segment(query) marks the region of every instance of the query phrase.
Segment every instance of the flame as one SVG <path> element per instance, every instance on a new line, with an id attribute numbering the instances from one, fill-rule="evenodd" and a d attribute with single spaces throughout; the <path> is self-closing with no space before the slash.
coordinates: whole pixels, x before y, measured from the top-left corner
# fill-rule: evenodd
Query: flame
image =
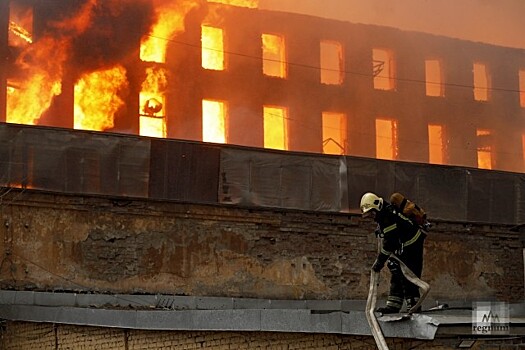
<path id="1" fill-rule="evenodd" d="M 265 75 L 282 78 L 286 78 L 285 52 L 284 39 L 282 36 L 270 34 L 262 34 L 263 65 L 263 72 Z"/>
<path id="2" fill-rule="evenodd" d="M 114 127 L 114 115 L 124 103 L 118 95 L 119 91 L 127 87 L 126 70 L 120 65 L 113 68 L 94 72 L 84 75 L 77 83 L 74 88 L 75 96 L 75 105 L 74 128 L 78 129 L 102 131 Z"/>
<path id="3" fill-rule="evenodd" d="M 142 61 L 151 62 L 165 63 L 166 59 L 167 45 L 176 33 L 184 30 L 184 19 L 188 12 L 194 8 L 199 4 L 194 0 L 186 0 L 182 1 L 172 1 L 156 6 L 157 21 L 152 30 L 149 36 L 145 37 L 142 41 L 140 51 L 140 57 Z"/>
<path id="4" fill-rule="evenodd" d="M 258 8 L 259 4 L 258 5 L 258 0 L 208 0 L 208 2 L 214 3 L 218 3 L 235 6 L 241 7 L 252 8 Z"/>
<path id="5" fill-rule="evenodd" d="M 166 98 L 165 93 L 167 86 L 167 70 L 162 67 L 148 67 L 146 70 L 146 78 L 142 85 L 142 90 L 139 97 L 140 103 L 140 112 L 141 116 L 140 121 L 140 135 L 156 137 L 166 137 L 165 112 Z M 161 112 L 164 112 L 158 116 L 156 115 Z"/>
<path id="6" fill-rule="evenodd" d="M 42 115 L 50 106 L 54 97 L 61 94 L 62 86 L 63 67 L 68 58 L 71 36 L 87 29 L 93 9 L 98 0 L 88 0 L 76 15 L 62 22 L 50 23 L 52 27 L 63 29 L 59 38 L 46 35 L 34 42 L 29 31 L 24 29 L 25 26 L 30 27 L 29 23 L 33 21 L 33 13 L 31 8 L 18 7 L 11 2 L 13 12 L 10 15 L 10 32 L 21 38 L 25 38 L 26 43 L 32 43 L 26 46 L 14 64 L 21 73 L 18 78 L 8 81 L 12 88 L 8 93 L 7 106 L 7 122 L 26 124 L 37 124 Z M 24 26 L 18 25 L 19 20 Z"/>
<path id="7" fill-rule="evenodd" d="M 202 32 L 201 36 L 202 46 L 202 67 L 206 69 L 217 70 L 224 70 L 225 66 L 224 55 L 224 50 L 223 29 L 209 26 L 202 25 Z"/>
<path id="8" fill-rule="evenodd" d="M 203 125 L 203 141 L 205 142 L 226 143 L 226 128 L 225 124 L 226 112 L 226 106 L 224 102 L 218 101 L 204 100 L 202 101 Z"/>
<path id="9" fill-rule="evenodd" d="M 283 150 L 287 150 L 288 141 L 287 136 L 287 108 L 265 106 L 263 111 L 264 115 L 264 147 L 269 148 Z"/>
<path id="10" fill-rule="evenodd" d="M 24 78 L 9 81 L 9 85 L 13 88 L 8 96 L 7 103 L 7 121 L 12 123 L 29 124 L 36 124 L 41 116 L 50 106 L 53 98 L 61 93 L 62 65 L 66 58 L 66 53 L 68 46 L 64 40 L 57 40 L 49 37 L 45 37 L 35 43 L 28 46 L 18 58 L 15 64 L 20 68 L 23 73 Z"/>
<path id="11" fill-rule="evenodd" d="M 33 11 L 32 7 L 13 2 L 10 3 L 9 20 L 9 28 L 8 26 L 9 34 L 9 45 L 17 47 L 23 47 L 33 42 L 32 34 L 31 31 L 33 19 Z"/>
<path id="12" fill-rule="evenodd" d="M 9 31 L 27 43 L 31 43 L 33 42 L 31 33 L 25 29 L 23 27 L 12 21 L 10 21 L 9 24 Z"/>

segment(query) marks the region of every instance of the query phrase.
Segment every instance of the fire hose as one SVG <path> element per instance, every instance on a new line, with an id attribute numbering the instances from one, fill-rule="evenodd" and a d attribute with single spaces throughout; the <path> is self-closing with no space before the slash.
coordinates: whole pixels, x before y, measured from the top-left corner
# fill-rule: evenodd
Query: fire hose
<path id="1" fill-rule="evenodd" d="M 370 278 L 370 286 L 366 306 L 366 316 L 374 339 L 379 350 L 389 350 L 385 339 L 374 312 L 377 299 L 377 288 L 379 284 L 380 274 L 372 270 Z M 420 299 L 408 312 L 410 314 L 417 310 L 427 296 L 430 289 L 430 285 L 419 278 L 396 256 L 393 254 L 389 257 L 399 262 L 403 274 L 410 282 L 418 286 L 422 291 Z"/>

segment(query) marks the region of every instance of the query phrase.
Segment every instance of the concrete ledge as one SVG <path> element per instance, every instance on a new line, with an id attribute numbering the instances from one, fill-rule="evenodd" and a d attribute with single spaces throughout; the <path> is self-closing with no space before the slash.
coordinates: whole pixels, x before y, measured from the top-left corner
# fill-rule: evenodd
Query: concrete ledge
<path id="1" fill-rule="evenodd" d="M 226 331 L 298 332 L 305 333 L 329 333 L 371 336 L 365 313 L 364 301 L 328 300 L 278 300 L 158 295 L 113 295 L 12 291 L 0 291 L 0 318 L 5 320 L 50 323 L 151 330 Z M 432 340 L 438 334 L 457 334 L 459 328 L 466 335 L 472 335 L 472 311 L 464 308 L 414 314 L 407 318 L 385 317 L 378 320 L 386 337 L 422 339 Z M 524 304 L 517 304 L 510 308 L 511 334 L 523 334 L 525 330 Z"/>

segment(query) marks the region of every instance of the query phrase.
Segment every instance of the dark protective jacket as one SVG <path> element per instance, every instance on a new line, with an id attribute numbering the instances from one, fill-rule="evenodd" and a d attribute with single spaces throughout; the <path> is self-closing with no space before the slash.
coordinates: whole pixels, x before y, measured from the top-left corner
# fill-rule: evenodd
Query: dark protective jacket
<path id="1" fill-rule="evenodd" d="M 382 210 L 377 213 L 375 220 L 378 224 L 379 228 L 379 234 L 382 235 L 383 239 L 381 250 L 376 260 L 376 264 L 383 267 L 391 253 L 396 253 L 396 255 L 401 256 L 404 248 L 413 244 L 426 234 L 420 230 L 419 226 L 415 224 L 395 207 L 386 201 L 382 209 Z"/>

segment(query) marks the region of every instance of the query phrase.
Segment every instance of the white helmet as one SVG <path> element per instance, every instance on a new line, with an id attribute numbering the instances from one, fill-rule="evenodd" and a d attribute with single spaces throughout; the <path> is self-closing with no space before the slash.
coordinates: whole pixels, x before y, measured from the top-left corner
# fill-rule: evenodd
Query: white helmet
<path id="1" fill-rule="evenodd" d="M 375 194 L 370 192 L 369 192 L 367 193 L 366 193 L 362 196 L 360 204 L 360 208 L 363 214 L 367 213 L 368 212 L 373 209 L 379 211 L 382 209 L 383 205 L 383 199 Z"/>

